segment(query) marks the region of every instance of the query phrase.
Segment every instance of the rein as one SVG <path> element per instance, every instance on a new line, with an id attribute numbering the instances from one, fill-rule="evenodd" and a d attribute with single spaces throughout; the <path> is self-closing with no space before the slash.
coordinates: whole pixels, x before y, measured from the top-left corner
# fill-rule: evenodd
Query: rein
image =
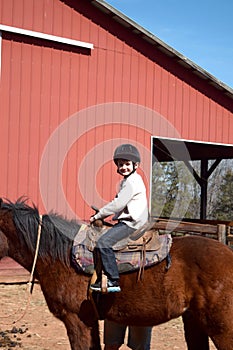
<path id="1" fill-rule="evenodd" d="M 40 241 L 41 235 L 41 231 L 43 216 L 41 215 L 38 217 L 40 218 L 38 226 L 37 238 L 35 254 L 32 268 L 29 281 L 28 284 L 29 289 L 27 290 L 31 293 L 29 294 L 32 294 L 34 285 L 34 272 L 38 256 Z"/>
<path id="2" fill-rule="evenodd" d="M 29 282 L 27 283 L 28 287 L 28 298 L 27 303 L 25 309 L 23 313 L 19 318 L 12 322 L 13 324 L 17 322 L 22 319 L 25 315 L 29 305 L 30 305 L 31 298 L 33 290 L 34 284 L 34 273 L 37 260 L 38 256 L 40 242 L 41 234 L 42 221 L 43 217 L 41 214 L 39 217 L 40 220 L 39 220 L 37 236 L 36 248 L 33 262 L 32 269 L 30 275 Z M 9 314 L 5 316 L 0 316 L 0 318 L 7 318 L 13 315 L 13 314 Z M 20 310 L 20 306 L 17 311 L 14 314 L 15 314 Z"/>

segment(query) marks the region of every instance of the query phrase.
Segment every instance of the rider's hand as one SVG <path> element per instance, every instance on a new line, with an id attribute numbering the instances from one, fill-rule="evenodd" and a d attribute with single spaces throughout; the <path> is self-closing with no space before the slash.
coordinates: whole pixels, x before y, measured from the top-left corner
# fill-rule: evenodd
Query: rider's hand
<path id="1" fill-rule="evenodd" d="M 94 215 L 90 217 L 90 222 L 91 224 L 96 220 Z"/>

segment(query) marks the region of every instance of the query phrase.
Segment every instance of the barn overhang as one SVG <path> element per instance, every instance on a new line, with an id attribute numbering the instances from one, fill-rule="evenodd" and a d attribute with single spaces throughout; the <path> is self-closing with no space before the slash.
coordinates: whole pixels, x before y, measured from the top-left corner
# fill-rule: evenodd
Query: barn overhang
<path id="1" fill-rule="evenodd" d="M 153 154 L 159 162 L 171 161 L 180 160 L 184 160 L 185 155 L 191 160 L 197 160 L 232 159 L 233 157 L 233 145 L 226 145 L 214 143 L 206 143 L 193 141 L 173 139 L 157 138 L 153 138 Z M 185 146 L 185 151 L 183 150 Z"/>
<path id="2" fill-rule="evenodd" d="M 207 201 L 208 179 L 219 164 L 224 159 L 233 159 L 233 145 L 227 145 L 212 143 L 205 143 L 183 140 L 159 138 L 154 137 L 152 147 L 153 161 L 164 162 L 183 161 L 198 183 L 201 189 L 200 208 L 200 219 L 206 219 L 207 209 Z M 191 161 L 200 161 L 200 175 L 196 173 L 191 164 Z M 209 168 L 209 160 L 213 160 L 211 165 Z"/>

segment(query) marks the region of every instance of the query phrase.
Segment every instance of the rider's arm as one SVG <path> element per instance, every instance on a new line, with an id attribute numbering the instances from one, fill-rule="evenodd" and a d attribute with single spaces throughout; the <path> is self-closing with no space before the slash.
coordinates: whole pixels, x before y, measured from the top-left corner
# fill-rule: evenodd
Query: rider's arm
<path id="1" fill-rule="evenodd" d="M 117 196 L 110 202 L 100 209 L 98 213 L 94 215 L 94 220 L 101 219 L 108 217 L 108 216 L 116 214 L 122 211 L 133 197 L 135 193 L 135 189 L 130 182 L 126 181 L 123 180 L 121 188 Z"/>

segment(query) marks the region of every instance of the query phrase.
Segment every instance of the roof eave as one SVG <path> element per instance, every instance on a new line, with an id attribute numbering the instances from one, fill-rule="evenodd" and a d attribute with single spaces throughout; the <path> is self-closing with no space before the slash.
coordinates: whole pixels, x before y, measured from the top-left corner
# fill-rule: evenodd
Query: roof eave
<path id="1" fill-rule="evenodd" d="M 200 78 L 205 80 L 217 89 L 222 91 L 228 96 L 233 99 L 233 89 L 226 84 L 219 80 L 211 74 L 189 59 L 165 43 L 160 39 L 128 17 L 119 11 L 103 0 L 91 0 L 91 3 L 105 13 L 112 16 L 113 19 L 125 27 L 131 30 L 135 34 L 139 35 L 143 39 L 151 44 L 155 46 L 166 55 L 170 57 L 176 59 L 177 63 L 188 69 L 192 70 L 192 72 L 200 77 Z"/>

